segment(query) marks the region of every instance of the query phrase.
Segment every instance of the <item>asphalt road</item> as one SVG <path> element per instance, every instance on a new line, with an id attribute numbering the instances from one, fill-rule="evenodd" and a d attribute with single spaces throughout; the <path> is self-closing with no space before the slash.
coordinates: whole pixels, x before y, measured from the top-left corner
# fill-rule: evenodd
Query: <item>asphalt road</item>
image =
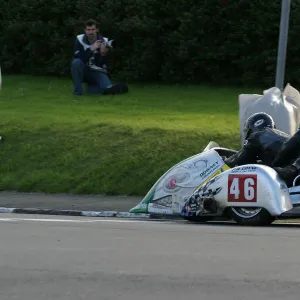
<path id="1" fill-rule="evenodd" d="M 13 192 L 0 192 L 0 207 L 25 208 L 50 209 L 70 210 L 89 211 L 103 211 L 101 210 L 120 211 L 125 212 L 135 206 L 141 201 L 143 197 L 133 196 L 132 197 L 126 196 L 114 196 L 92 195 L 80 195 L 58 194 L 25 193 Z"/>
<path id="2" fill-rule="evenodd" d="M 212 300 L 299 299 L 300 270 L 300 227 L 276 226 L 265 228 L 253 228 L 230 225 L 200 225 L 170 222 L 141 221 L 98 218 L 49 217 L 49 216 L 2 214 L 0 218 L 0 300 L 64 299 L 115 300 L 148 300 L 161 299 L 168 300 L 197 299 Z"/>

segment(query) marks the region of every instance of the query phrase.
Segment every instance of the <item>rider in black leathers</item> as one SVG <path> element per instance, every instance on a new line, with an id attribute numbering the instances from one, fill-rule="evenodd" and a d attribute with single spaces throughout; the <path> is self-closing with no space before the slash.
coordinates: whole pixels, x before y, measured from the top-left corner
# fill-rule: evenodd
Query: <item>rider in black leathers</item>
<path id="1" fill-rule="evenodd" d="M 272 167 L 286 183 L 288 186 L 292 186 L 295 177 L 300 174 L 300 130 L 297 131 L 295 135 L 291 136 L 281 131 L 277 130 L 274 122 L 271 116 L 265 113 L 262 112 L 256 113 L 249 117 L 245 123 L 244 129 L 245 135 L 245 140 L 243 148 L 235 154 L 225 160 L 225 163 L 230 167 L 239 166 L 245 164 L 254 164 L 259 162 L 260 160 L 262 164 Z"/>

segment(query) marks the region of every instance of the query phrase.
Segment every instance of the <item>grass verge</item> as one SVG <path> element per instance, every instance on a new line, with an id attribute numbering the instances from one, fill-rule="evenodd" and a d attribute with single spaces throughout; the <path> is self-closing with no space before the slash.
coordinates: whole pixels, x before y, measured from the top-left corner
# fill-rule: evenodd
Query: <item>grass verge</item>
<path id="1" fill-rule="evenodd" d="M 65 193 L 144 195 L 162 173 L 179 161 L 202 150 L 209 141 L 214 140 L 224 147 L 240 148 L 238 113 L 238 94 L 243 93 L 262 93 L 258 90 L 231 88 L 211 88 L 206 86 L 154 85 L 130 85 L 130 94 L 114 96 L 89 95 L 80 97 L 72 95 L 72 85 L 69 79 L 48 78 L 25 76 L 4 76 L 2 89 L 0 93 L 0 133 L 4 138 L 4 142 L 0 144 L 0 190 L 13 190 L 30 192 Z"/>

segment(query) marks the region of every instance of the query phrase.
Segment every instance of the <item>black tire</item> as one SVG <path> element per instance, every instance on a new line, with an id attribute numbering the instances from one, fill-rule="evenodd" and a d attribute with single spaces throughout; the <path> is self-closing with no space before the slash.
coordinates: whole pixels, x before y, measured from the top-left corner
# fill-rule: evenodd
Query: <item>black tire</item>
<path id="1" fill-rule="evenodd" d="M 269 212 L 263 208 L 261 208 L 259 212 L 255 214 L 246 216 L 247 215 L 243 216 L 242 213 L 238 213 L 238 210 L 245 209 L 241 207 L 231 207 L 229 208 L 228 209 L 228 215 L 236 222 L 240 225 L 253 226 L 265 226 L 269 225 L 273 222 L 274 222 L 275 218 L 269 214 Z"/>

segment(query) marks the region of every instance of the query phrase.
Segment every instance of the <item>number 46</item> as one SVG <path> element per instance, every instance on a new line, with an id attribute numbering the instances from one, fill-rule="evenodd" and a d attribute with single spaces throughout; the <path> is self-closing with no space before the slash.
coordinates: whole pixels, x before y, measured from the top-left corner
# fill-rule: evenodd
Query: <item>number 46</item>
<path id="1" fill-rule="evenodd" d="M 256 202 L 257 200 L 257 175 L 255 174 L 230 174 L 228 178 L 228 202 Z"/>

